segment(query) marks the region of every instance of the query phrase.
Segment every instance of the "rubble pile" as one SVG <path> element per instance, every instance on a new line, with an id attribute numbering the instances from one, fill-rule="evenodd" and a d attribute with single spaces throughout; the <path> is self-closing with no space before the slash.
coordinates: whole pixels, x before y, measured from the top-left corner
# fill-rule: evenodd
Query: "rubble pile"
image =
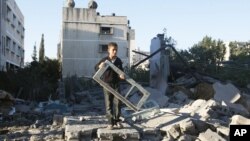
<path id="1" fill-rule="evenodd" d="M 232 84 L 229 83 L 225 84 L 218 81 L 209 82 L 202 82 L 198 83 L 193 80 L 192 81 L 184 80 L 190 84 L 186 86 L 184 81 L 181 85 L 173 86 L 171 89 L 171 93 L 169 93 L 163 97 L 157 98 L 151 98 L 142 106 L 142 110 L 138 112 L 133 112 L 127 108 L 123 108 L 122 112 L 124 119 L 124 129 L 119 129 L 109 130 L 105 128 L 108 121 L 102 120 L 106 117 L 97 120 L 97 124 L 90 124 L 88 120 L 98 119 L 94 116 L 87 120 L 80 121 L 80 119 L 84 119 L 87 117 L 78 117 L 78 123 L 68 116 L 64 118 L 75 122 L 70 122 L 64 123 L 67 129 L 75 129 L 72 131 L 68 130 L 65 134 L 67 140 L 83 140 L 86 138 L 94 140 L 129 140 L 137 141 L 141 140 L 146 141 L 171 141 L 178 140 L 189 141 L 229 140 L 229 126 L 233 124 L 249 124 L 250 119 L 248 119 L 249 115 L 248 104 L 250 100 L 248 94 L 242 92 Z M 153 96 L 150 97 L 156 97 L 160 92 L 152 88 L 146 88 Z"/>
<path id="2" fill-rule="evenodd" d="M 1 90 L 0 91 L 0 113 L 4 115 L 12 114 L 14 107 L 13 109 L 14 99 L 11 94 L 5 91 Z"/>
<path id="3" fill-rule="evenodd" d="M 241 91 L 231 83 L 224 83 L 214 80 L 210 80 L 206 82 L 197 82 L 189 77 L 182 77 L 177 81 L 178 83 L 170 85 L 168 93 L 163 95 L 159 90 L 149 87 L 145 87 L 151 94 L 147 102 L 145 102 L 140 111 L 136 112 L 124 106 L 122 109 L 123 124 L 124 128 L 110 130 L 106 128 L 108 122 L 105 116 L 105 112 L 102 88 L 99 87 L 74 93 L 75 103 L 71 104 L 49 101 L 38 104 L 25 103 L 19 102 L 14 103 L 14 98 L 1 91 L 0 95 L 1 105 L 0 104 L 1 113 L 5 118 L 0 119 L 0 140 L 10 139 L 23 140 L 30 140 L 34 141 L 41 140 L 65 140 L 70 141 L 75 140 L 88 141 L 92 140 L 135 141 L 194 141 L 229 140 L 229 126 L 236 124 L 250 124 L 249 114 L 250 110 L 250 95 L 246 92 Z M 16 113 L 11 115 L 5 110 L 7 105 L 16 109 Z"/>

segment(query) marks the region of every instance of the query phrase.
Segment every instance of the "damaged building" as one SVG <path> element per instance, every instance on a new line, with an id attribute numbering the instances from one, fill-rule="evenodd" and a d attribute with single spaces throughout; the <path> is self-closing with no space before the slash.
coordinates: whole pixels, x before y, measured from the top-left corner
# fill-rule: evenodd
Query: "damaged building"
<path id="1" fill-rule="evenodd" d="M 119 48 L 118 56 L 122 59 L 124 66 L 129 66 L 132 60 L 129 59 L 131 55 L 132 51 L 135 47 L 135 30 L 130 28 L 129 21 L 126 16 L 118 16 L 114 13 L 110 15 L 101 15 L 101 13 L 97 12 L 97 4 L 94 0 L 89 2 L 88 8 L 75 8 L 74 5 L 76 4 L 69 4 L 75 1 L 68 1 L 68 7 L 63 7 L 63 14 L 61 36 L 61 41 L 58 47 L 58 57 L 62 64 L 62 75 L 63 77 L 75 75 L 80 76 L 93 76 L 94 72 L 94 66 L 99 60 L 107 55 L 107 47 L 108 43 L 112 41 L 117 43 Z"/>
<path id="2" fill-rule="evenodd" d="M 159 34 L 151 40 L 150 53 L 142 53 L 145 55 L 130 66 L 134 68 L 148 61 L 150 63 L 149 70 L 149 83 L 143 84 L 134 80 L 126 74 L 126 81 L 121 83 L 121 92 L 115 91 L 100 79 L 107 68 L 112 68 L 117 74 L 125 74 L 108 61 L 105 62 L 106 66 L 94 72 L 93 68 L 97 61 L 106 54 L 105 45 L 111 40 L 118 43 L 121 54 L 117 54 L 129 65 L 129 53 L 132 49 L 134 38 L 134 30 L 130 29 L 127 23 L 127 18 L 113 15 L 111 16 L 101 16 L 96 11 L 97 3 L 93 1 L 90 2 L 88 8 L 74 8 L 75 4 L 73 0 L 68 0 L 68 7 L 63 8 L 64 15 L 63 20 L 62 40 L 59 46 L 60 55 L 62 63 L 64 77 L 75 74 L 79 76 L 94 76 L 83 83 L 88 83 L 88 87 L 83 87 L 82 81 L 76 77 L 74 80 L 68 80 L 68 86 L 66 81 L 59 81 L 57 92 L 62 99 L 36 103 L 13 98 L 10 93 L 0 91 L 0 140 L 17 140 L 80 141 L 211 141 L 216 140 L 225 141 L 230 139 L 230 125 L 250 125 L 250 91 L 244 90 L 229 82 L 222 81 L 209 76 L 192 71 L 175 49 L 173 43 L 163 34 Z M 105 115 L 103 87 L 109 91 L 123 103 L 121 111 L 122 116 L 121 118 L 124 128 L 119 129 L 115 128 L 113 130 L 107 129 L 108 121 Z M 168 55 L 170 51 L 174 52 L 182 61 L 182 66 L 186 71 L 172 82 L 168 81 L 171 70 L 171 62 Z M 66 100 L 66 86 L 70 89 L 69 95 Z M 17 110 L 11 113 L 13 107 Z M 141 53 L 137 51 L 133 53 Z"/>

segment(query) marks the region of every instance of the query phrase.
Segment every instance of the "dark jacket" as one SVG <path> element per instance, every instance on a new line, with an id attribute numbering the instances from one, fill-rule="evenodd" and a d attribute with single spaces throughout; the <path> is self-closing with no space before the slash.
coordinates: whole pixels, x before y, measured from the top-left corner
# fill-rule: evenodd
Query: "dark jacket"
<path id="1" fill-rule="evenodd" d="M 108 68 L 104 73 L 103 76 L 103 81 L 107 83 L 117 84 L 120 80 L 119 76 L 114 70 L 109 67 Z M 122 62 L 120 58 L 118 56 L 113 64 L 121 70 L 123 71 Z M 110 60 L 108 61 L 112 62 L 110 58 L 108 56 L 103 58 L 95 65 L 95 68 L 96 72 L 99 68 L 99 65 L 103 62 L 107 61 L 105 60 Z"/>

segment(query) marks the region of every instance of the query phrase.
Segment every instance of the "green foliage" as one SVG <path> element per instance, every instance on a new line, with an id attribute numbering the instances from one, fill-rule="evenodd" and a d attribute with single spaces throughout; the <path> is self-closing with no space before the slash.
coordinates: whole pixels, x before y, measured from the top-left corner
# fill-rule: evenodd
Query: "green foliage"
<path id="1" fill-rule="evenodd" d="M 133 79 L 138 82 L 148 82 L 149 84 L 149 78 L 150 74 L 149 76 L 149 72 L 150 71 L 139 68 L 134 69 L 132 68 L 125 68 L 124 71 L 125 71 L 127 75 Z"/>
<path id="2" fill-rule="evenodd" d="M 249 66 L 250 62 L 250 45 L 245 43 L 234 42 L 230 42 L 229 46 L 230 48 L 231 55 L 230 57 L 231 63 L 227 64 L 221 64 L 221 62 L 223 62 L 226 49 L 224 44 L 223 41 L 219 40 L 214 40 L 210 37 L 205 36 L 202 40 L 202 41 L 197 44 L 193 46 L 188 50 L 183 50 L 179 51 L 180 55 L 188 62 L 190 67 L 195 68 L 199 72 L 205 73 L 220 79 L 223 80 L 229 80 L 233 82 L 235 84 L 239 86 L 244 87 L 248 84 L 250 83 L 250 70 Z M 171 62 L 176 62 L 179 60 L 175 59 Z"/>
<path id="3" fill-rule="evenodd" d="M 36 45 L 35 43 L 33 50 L 32 59 L 33 61 L 37 61 L 37 54 Z"/>
<path id="4" fill-rule="evenodd" d="M 67 76 L 67 77 L 63 79 L 63 81 L 65 85 L 65 98 L 67 99 L 71 98 L 69 97 L 75 93 L 73 92 L 80 92 L 82 91 L 96 88 L 97 84 L 95 83 L 93 79 L 85 78 L 82 77 L 80 78 L 75 75 L 71 76 Z"/>
<path id="5" fill-rule="evenodd" d="M 246 62 L 250 62 L 250 45 L 249 43 L 245 43 L 244 45 L 244 43 L 236 42 L 231 42 L 229 43 L 230 51 L 230 55 L 231 53 L 230 60 L 231 60 L 243 63 Z"/>
<path id="6" fill-rule="evenodd" d="M 40 41 L 39 55 L 39 61 L 41 64 L 44 60 L 45 56 L 44 41 L 44 34 L 42 34 L 41 43 Z"/>
<path id="7" fill-rule="evenodd" d="M 0 72 L 0 89 L 6 90 L 7 91 L 13 94 L 14 97 L 16 97 L 28 100 L 35 100 L 40 101 L 47 100 L 49 96 L 52 96 L 52 98 L 56 98 L 55 92 L 56 92 L 57 85 L 58 79 L 60 79 L 59 63 L 58 60 L 52 60 L 48 59 L 41 63 L 34 61 L 26 65 L 25 68 L 14 71 L 10 70 L 6 72 Z"/>
<path id="8" fill-rule="evenodd" d="M 216 41 L 211 39 L 213 38 L 206 36 L 202 39 L 202 41 L 190 48 L 189 51 L 191 53 L 192 57 L 192 59 L 199 62 L 203 62 L 207 64 L 216 64 L 224 60 L 225 50 L 226 52 L 225 44 L 220 40 Z"/>

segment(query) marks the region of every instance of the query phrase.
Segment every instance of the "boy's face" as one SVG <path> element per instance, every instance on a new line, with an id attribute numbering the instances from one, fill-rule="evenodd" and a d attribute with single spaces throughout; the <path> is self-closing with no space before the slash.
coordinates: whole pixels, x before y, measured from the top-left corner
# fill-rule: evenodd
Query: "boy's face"
<path id="1" fill-rule="evenodd" d="M 109 46 L 108 49 L 109 57 L 112 58 L 117 56 L 117 48 L 116 48 L 113 46 Z"/>

